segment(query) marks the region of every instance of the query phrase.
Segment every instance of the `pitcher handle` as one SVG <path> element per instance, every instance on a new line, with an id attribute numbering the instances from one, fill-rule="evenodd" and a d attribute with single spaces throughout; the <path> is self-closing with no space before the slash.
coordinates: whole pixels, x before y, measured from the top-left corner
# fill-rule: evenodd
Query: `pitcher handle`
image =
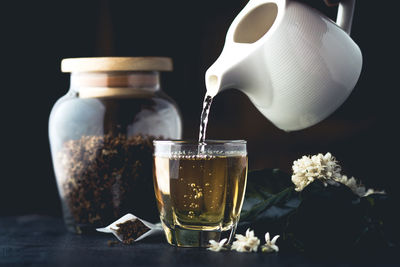
<path id="1" fill-rule="evenodd" d="M 342 28 L 346 33 L 350 35 L 351 31 L 352 24 L 354 11 L 355 7 L 355 1 L 357 0 L 342 0 L 339 5 L 338 9 L 337 20 L 336 22 L 338 26 Z"/>

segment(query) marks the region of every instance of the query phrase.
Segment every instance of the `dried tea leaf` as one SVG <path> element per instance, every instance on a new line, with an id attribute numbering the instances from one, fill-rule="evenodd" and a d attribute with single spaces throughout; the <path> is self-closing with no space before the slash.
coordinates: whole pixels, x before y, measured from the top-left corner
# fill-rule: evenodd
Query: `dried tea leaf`
<path id="1" fill-rule="evenodd" d="M 115 235 L 118 239 L 120 241 L 126 244 L 131 244 L 135 242 L 139 241 L 149 236 L 155 235 L 164 233 L 162 227 L 160 223 L 156 224 L 151 223 L 139 218 L 132 214 L 127 214 L 122 217 L 116 221 L 106 227 L 102 228 L 95 229 L 99 232 L 107 233 L 111 233 Z"/>
<path id="2" fill-rule="evenodd" d="M 148 136 L 134 136 L 130 137 L 120 134 L 116 136 L 109 134 L 102 136 L 83 136 L 79 139 L 65 142 L 62 149 L 57 154 L 58 158 L 55 162 L 56 171 L 59 177 L 62 196 L 65 201 L 64 206 L 73 222 L 83 230 L 89 227 L 98 227 L 109 223 L 115 220 L 125 213 L 133 211 L 141 217 L 151 221 L 158 221 L 158 213 L 154 196 L 152 180 L 153 141 L 156 137 Z"/>
<path id="3" fill-rule="evenodd" d="M 125 222 L 117 224 L 117 234 L 122 237 L 122 242 L 126 244 L 131 244 L 138 238 L 151 229 L 145 225 L 139 220 L 137 219 L 133 219 L 135 220 L 129 220 Z"/>

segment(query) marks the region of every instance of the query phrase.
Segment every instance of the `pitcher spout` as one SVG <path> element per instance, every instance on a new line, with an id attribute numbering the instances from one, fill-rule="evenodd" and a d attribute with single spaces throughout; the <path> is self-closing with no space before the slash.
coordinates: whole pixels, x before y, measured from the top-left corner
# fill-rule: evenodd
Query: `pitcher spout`
<path id="1" fill-rule="evenodd" d="M 205 82 L 206 80 L 207 95 L 212 96 L 210 97 L 215 97 L 218 93 L 219 92 L 223 90 L 221 82 L 222 74 L 220 73 L 215 72 L 211 70 L 206 75 L 206 77 Z"/>
<path id="2" fill-rule="evenodd" d="M 205 80 L 207 92 L 207 94 L 213 97 L 223 90 L 236 87 L 237 83 L 232 75 L 232 73 L 237 66 L 238 62 L 237 58 L 235 59 L 229 52 L 230 56 L 225 50 L 210 68 L 206 72 L 205 76 Z"/>
<path id="3" fill-rule="evenodd" d="M 212 66 L 206 71 L 205 80 L 207 91 L 207 95 L 213 97 L 222 91 L 228 89 L 236 89 L 241 91 L 248 96 L 251 101 L 258 107 L 266 108 L 270 105 L 272 98 L 272 88 L 270 78 L 268 74 L 268 64 L 264 57 L 259 53 L 254 53 L 252 49 L 249 45 L 248 49 L 241 47 L 236 50 L 231 48 L 230 51 L 224 51 Z"/>

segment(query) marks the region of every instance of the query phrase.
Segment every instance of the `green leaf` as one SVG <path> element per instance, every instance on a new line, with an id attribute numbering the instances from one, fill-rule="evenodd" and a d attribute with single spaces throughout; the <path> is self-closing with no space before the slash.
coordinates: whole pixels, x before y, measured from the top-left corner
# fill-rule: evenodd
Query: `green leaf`
<path id="1" fill-rule="evenodd" d="M 261 219 L 263 217 L 279 218 L 279 217 L 288 213 L 287 211 L 297 207 L 298 205 L 292 201 L 291 201 L 294 197 L 297 198 L 297 194 L 295 192 L 293 187 L 290 187 L 275 195 L 271 195 L 267 198 L 261 201 L 256 202 L 254 199 L 250 198 L 248 201 L 251 203 L 256 203 L 253 206 L 248 205 L 247 210 L 242 211 L 241 218 L 245 221 L 253 221 L 257 219 Z M 274 207 L 276 208 L 271 212 L 268 210 Z"/>
<path id="2" fill-rule="evenodd" d="M 300 251 L 312 253 L 345 253 L 349 252 L 385 249 L 394 246 L 399 246 L 400 234 L 400 216 L 397 216 L 399 197 L 375 194 L 360 198 L 352 192 L 350 188 L 340 183 L 325 184 L 321 181 L 317 180 L 307 186 L 299 193 L 294 190 L 290 175 L 277 169 L 265 169 L 250 172 L 248 176 L 247 188 L 239 225 L 240 232 L 250 227 L 259 233 L 269 232 L 282 235 L 279 241 L 279 246 L 284 250 L 294 249 Z"/>
<path id="3" fill-rule="evenodd" d="M 253 227 L 258 226 L 258 230 L 262 230 L 259 228 L 275 228 L 280 228 L 285 224 L 280 224 L 281 221 L 284 221 L 284 217 L 294 211 L 298 206 L 300 202 L 298 197 L 298 193 L 294 191 L 294 187 L 291 182 L 289 175 L 277 169 L 264 169 L 266 170 L 261 170 L 250 172 L 248 176 L 248 181 L 245 198 L 241 214 L 241 225 L 250 225 Z"/>
<path id="4" fill-rule="evenodd" d="M 367 247 L 379 246 L 377 247 L 385 248 L 400 245 L 400 232 L 399 227 L 400 223 L 400 219 L 397 213 L 399 200 L 392 196 L 385 194 L 371 194 L 360 199 L 360 205 L 363 210 L 363 212 L 365 223 L 364 231 L 360 233 L 356 241 L 357 246 L 361 251 Z"/>
<path id="5" fill-rule="evenodd" d="M 244 219 L 254 207 L 264 202 L 276 194 L 285 189 L 291 185 L 289 175 L 277 169 L 265 169 L 263 170 L 257 170 L 249 172 L 247 180 L 247 186 L 245 195 L 245 199 L 243 205 L 241 218 Z"/>
<path id="6" fill-rule="evenodd" d="M 363 231 L 364 227 L 362 211 L 359 206 L 359 198 L 346 186 L 340 183 L 324 185 L 322 181 L 316 180 L 303 189 L 300 195 L 301 203 L 296 210 L 288 219 L 288 223 L 284 235 L 284 239 L 293 244 L 303 244 L 303 249 L 308 252 L 329 253 L 333 251 L 336 253 L 344 252 L 353 246 L 359 233 Z"/>

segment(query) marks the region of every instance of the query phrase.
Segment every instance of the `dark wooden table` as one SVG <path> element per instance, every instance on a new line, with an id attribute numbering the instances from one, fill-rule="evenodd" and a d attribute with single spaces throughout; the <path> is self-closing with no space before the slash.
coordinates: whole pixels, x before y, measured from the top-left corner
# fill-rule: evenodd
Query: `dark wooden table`
<path id="1" fill-rule="evenodd" d="M 239 253 L 231 251 L 217 253 L 201 249 L 176 248 L 167 244 L 163 236 L 156 237 L 131 245 L 118 244 L 110 247 L 107 243 L 108 240 L 115 240 L 112 235 L 102 234 L 81 236 L 66 232 L 62 219 L 53 217 L 33 215 L 14 217 L 0 217 L 0 266 L 31 265 L 72 266 L 122 266 L 126 265 L 133 266 L 227 266 L 279 266 L 296 265 L 347 266 L 355 264 L 365 266 L 378 266 L 387 265 L 400 266 L 400 262 L 395 251 L 391 251 L 386 255 L 373 255 L 367 254 L 363 257 L 347 258 L 338 258 L 333 251 L 331 258 L 321 258 L 299 254 L 288 254 L 282 251 L 278 254 L 250 253 Z"/>

